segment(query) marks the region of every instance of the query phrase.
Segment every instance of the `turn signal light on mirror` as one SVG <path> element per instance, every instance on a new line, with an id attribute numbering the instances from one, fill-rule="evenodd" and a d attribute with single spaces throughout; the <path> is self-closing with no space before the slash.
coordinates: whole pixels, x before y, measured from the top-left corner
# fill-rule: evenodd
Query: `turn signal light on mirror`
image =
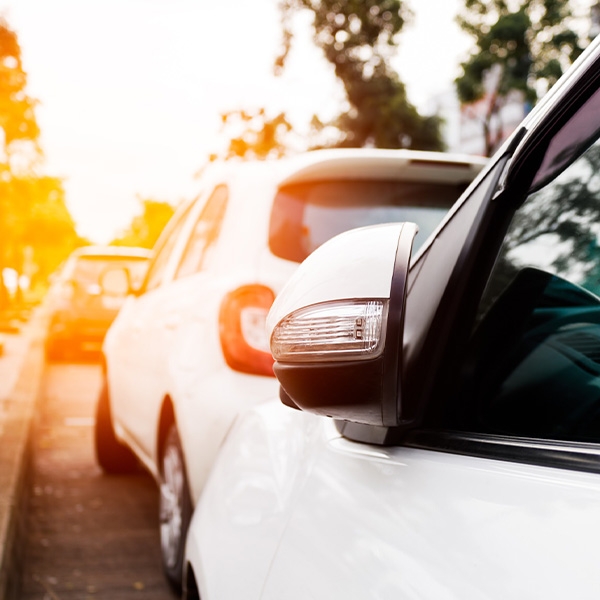
<path id="1" fill-rule="evenodd" d="M 271 336 L 271 351 L 276 360 L 282 362 L 300 362 L 362 360 L 374 358 L 380 355 L 383 347 L 383 325 L 387 315 L 387 302 L 382 300 L 359 300 L 337 301 L 321 303 L 306 307 L 291 313 L 276 325 Z"/>
<path id="2" fill-rule="evenodd" d="M 221 345 L 224 356 L 228 366 L 237 371 L 253 374 L 273 376 L 273 364 L 274 360 L 269 350 L 268 340 L 265 327 L 266 317 L 275 297 L 274 291 L 264 285 L 256 284 L 239 287 L 225 296 L 221 304 L 219 316 L 219 328 Z"/>

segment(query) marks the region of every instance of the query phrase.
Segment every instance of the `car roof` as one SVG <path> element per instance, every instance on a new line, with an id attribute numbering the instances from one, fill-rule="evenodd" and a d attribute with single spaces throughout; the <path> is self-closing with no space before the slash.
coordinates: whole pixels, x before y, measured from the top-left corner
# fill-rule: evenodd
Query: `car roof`
<path id="1" fill-rule="evenodd" d="M 487 164 L 487 159 L 482 157 L 438 152 L 428 152 L 402 149 L 398 150 L 368 149 L 336 149 L 308 152 L 291 160 L 289 174 L 279 183 L 280 187 L 291 184 L 322 179 L 382 179 L 412 181 L 421 180 L 444 183 L 470 183 L 478 172 Z"/>
<path id="2" fill-rule="evenodd" d="M 324 149 L 305 152 L 294 156 L 273 160 L 257 161 L 228 161 L 211 163 L 205 173 L 206 179 L 229 181 L 251 177 L 263 178 L 271 181 L 279 188 L 294 184 L 329 179 L 359 180 L 364 179 L 379 179 L 413 181 L 425 181 L 443 183 L 470 183 L 488 162 L 487 158 L 479 156 L 441 152 L 420 151 L 404 149 L 393 150 L 369 148 Z"/>
<path id="3" fill-rule="evenodd" d="M 76 249 L 72 254 L 73 257 L 107 258 L 111 259 L 132 258 L 137 258 L 141 259 L 150 258 L 152 252 L 146 248 L 121 246 L 95 246 L 86 246 Z"/>

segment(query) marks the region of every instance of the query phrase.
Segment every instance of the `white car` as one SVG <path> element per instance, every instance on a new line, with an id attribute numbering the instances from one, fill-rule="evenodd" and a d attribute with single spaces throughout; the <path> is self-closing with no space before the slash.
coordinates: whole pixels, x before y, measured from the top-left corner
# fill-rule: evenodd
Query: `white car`
<path id="1" fill-rule="evenodd" d="M 193 507 L 199 497 L 216 453 L 238 412 L 271 398 L 278 388 L 272 369 L 273 361 L 264 330 L 265 316 L 279 290 L 304 258 L 326 240 L 344 230 L 369 224 L 410 219 L 421 224 L 421 237 L 425 240 L 486 162 L 483 158 L 403 151 L 365 150 L 316 151 L 284 161 L 218 164 L 204 174 L 200 197 L 178 210 L 159 241 L 143 287 L 128 298 L 104 342 L 106 382 L 97 407 L 96 448 L 99 463 L 106 472 L 123 472 L 135 467 L 134 454 L 160 482 L 161 549 L 166 574 L 176 588 L 181 582 L 185 536 Z"/>
<path id="2" fill-rule="evenodd" d="M 274 302 L 267 323 L 282 403 L 267 403 L 241 414 L 221 450 L 192 520 L 186 548 L 185 598 L 206 600 L 405 599 L 596 599 L 599 592 L 600 476 L 600 43 L 596 41 L 501 149 L 428 241 L 410 258 L 415 228 L 411 223 L 383 225 L 343 233 L 320 247 L 302 264 Z"/>

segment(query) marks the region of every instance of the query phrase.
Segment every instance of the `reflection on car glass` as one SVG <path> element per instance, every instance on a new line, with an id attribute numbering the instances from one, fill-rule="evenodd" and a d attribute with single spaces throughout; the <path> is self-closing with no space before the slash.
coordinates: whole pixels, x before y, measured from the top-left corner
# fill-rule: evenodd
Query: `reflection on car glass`
<path id="1" fill-rule="evenodd" d="M 417 223 L 420 232 L 414 250 L 430 235 L 465 188 L 465 184 L 370 180 L 366 181 L 331 181 L 290 185 L 277 194 L 271 215 L 269 243 L 274 254 L 283 258 L 300 262 L 331 237 L 350 229 L 383 223 L 408 221 Z"/>
<path id="2" fill-rule="evenodd" d="M 515 217 L 505 243 L 504 255 L 512 265 L 534 264 L 594 291 L 600 291 L 600 259 L 598 242 L 600 234 L 600 145 L 596 144 L 549 186 L 530 196 L 525 204 Z"/>
<path id="3" fill-rule="evenodd" d="M 480 305 L 478 319 L 470 344 L 462 391 L 466 400 L 462 415 L 455 415 L 458 427 L 467 426 L 483 432 L 541 438 L 600 442 L 600 146 L 596 143 L 547 187 L 530 195 L 514 216 Z"/>
<path id="4" fill-rule="evenodd" d="M 481 323 L 473 339 L 473 353 L 476 358 L 474 373 L 466 391 L 472 398 L 477 429 L 491 433 L 558 439 L 600 441 L 600 298 L 563 279 L 535 269 L 523 269 L 496 302 Z"/>

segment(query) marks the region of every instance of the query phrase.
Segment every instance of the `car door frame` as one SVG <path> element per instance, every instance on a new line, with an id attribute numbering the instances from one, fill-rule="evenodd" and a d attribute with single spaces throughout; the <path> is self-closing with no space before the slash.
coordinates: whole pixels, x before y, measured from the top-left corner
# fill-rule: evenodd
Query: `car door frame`
<path id="1" fill-rule="evenodd" d="M 600 56 L 597 51 L 595 59 L 580 69 L 576 77 L 560 87 L 554 95 L 556 103 L 533 122 L 517 131 L 495 165 L 506 159 L 506 165 L 496 186 L 490 186 L 490 193 L 482 205 L 449 283 L 441 299 L 417 367 L 410 375 L 421 378 L 419 420 L 421 425 L 403 441 L 408 446 L 509 461 L 586 471 L 600 472 L 600 445 L 584 443 L 522 438 L 448 431 L 443 429 L 442 411 L 448 398 L 448 390 L 454 386 L 475 317 L 476 310 L 512 218 L 529 193 L 540 188 L 561 172 L 587 149 L 588 143 L 600 130 L 600 60 Z M 426 359 L 427 348 L 435 354 L 434 345 L 438 347 L 437 361 Z M 573 131 L 579 122 L 579 127 L 574 140 Z M 595 122 L 590 120 L 591 115 L 596 115 Z"/>
<path id="2" fill-rule="evenodd" d="M 562 134 L 570 120 L 600 105 L 600 41 L 589 48 L 572 77 L 560 83 L 541 103 L 546 108 L 532 114 L 512 136 L 448 214 L 437 231 L 421 249 L 411 264 L 403 343 L 405 360 L 401 374 L 402 384 L 401 396 L 403 424 L 393 429 L 338 422 L 337 427 L 344 437 L 360 442 L 387 445 L 397 445 L 549 466 L 594 470 L 590 465 L 597 461 L 597 448 L 589 448 L 588 444 L 544 442 L 518 439 L 510 440 L 446 431 L 441 426 L 441 417 L 448 390 L 454 383 L 473 323 L 477 307 L 513 215 L 532 188 L 537 173 L 564 152 L 573 141 Z M 581 144 L 569 153 L 574 161 L 583 151 Z M 583 60 L 593 52 L 596 56 L 587 64 Z"/>
<path id="3" fill-rule="evenodd" d="M 156 453 L 157 440 L 156 429 L 160 414 L 155 402 L 139 395 L 136 383 L 140 377 L 139 367 L 150 368 L 139 355 L 152 346 L 147 343 L 147 337 L 153 335 L 154 324 L 150 326 L 142 322 L 146 313 L 152 312 L 152 307 L 161 304 L 163 298 L 168 292 L 168 285 L 179 262 L 179 258 L 187 242 L 194 218 L 201 209 L 205 196 L 202 192 L 193 200 L 188 202 L 166 227 L 155 246 L 156 250 L 143 283 L 139 291 L 129 297 L 118 319 L 117 326 L 111 331 L 105 351 L 105 359 L 115 430 L 118 437 L 130 446 L 153 474 L 157 476 Z M 162 274 L 157 285 L 148 289 L 154 266 L 164 250 L 167 242 L 180 225 L 178 238 L 170 249 Z M 142 428 L 138 416 L 139 406 L 144 406 L 149 422 Z M 162 403 L 162 390 L 157 390 L 156 396 Z M 141 338 L 143 332 L 146 342 Z"/>

